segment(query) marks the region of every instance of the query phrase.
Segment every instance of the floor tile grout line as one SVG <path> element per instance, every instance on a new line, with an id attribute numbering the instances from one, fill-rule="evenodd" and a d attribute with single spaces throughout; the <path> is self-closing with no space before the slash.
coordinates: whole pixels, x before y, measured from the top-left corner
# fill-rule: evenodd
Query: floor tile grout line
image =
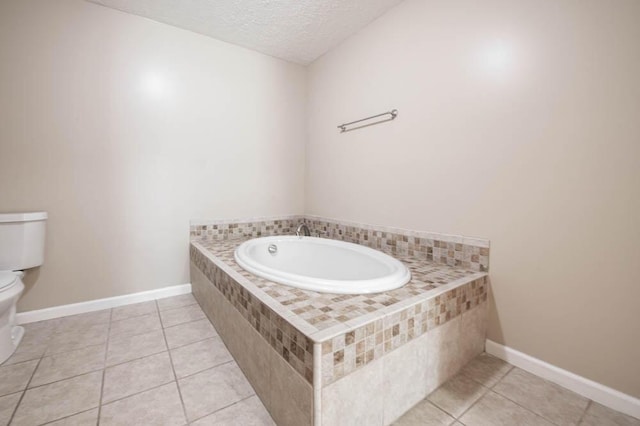
<path id="1" fill-rule="evenodd" d="M 111 323 L 123 321 L 126 321 L 142 317 L 149 315 L 153 315 L 154 313 L 160 315 L 157 310 L 152 312 L 145 312 L 144 314 L 140 314 L 129 316 L 131 317 L 122 318 L 111 320 Z"/>
<path id="2" fill-rule="evenodd" d="M 154 332 L 160 331 L 162 328 L 159 328 L 155 329 L 151 329 L 141 332 L 135 332 L 131 334 L 122 333 L 110 336 L 108 336 L 108 340 L 113 340 L 124 339 L 138 336 L 149 333 Z"/>
<path id="3" fill-rule="evenodd" d="M 158 355 L 168 351 L 166 348 L 159 351 L 147 354 L 133 358 L 113 364 L 105 364 L 105 369 L 110 368 L 117 367 L 131 362 L 138 361 L 142 359 Z"/>
<path id="4" fill-rule="evenodd" d="M 49 385 L 72 379 L 96 372 L 102 370 L 113 367 L 119 366 L 130 362 L 137 361 L 142 359 L 160 354 L 164 352 L 168 352 L 166 349 L 159 352 L 149 354 L 115 364 L 89 371 L 67 377 L 60 379 L 44 384 L 32 387 L 25 390 L 37 389 Z M 12 392 L 17 394 L 19 392 Z"/>
<path id="5" fill-rule="evenodd" d="M 204 319 L 208 319 L 208 318 L 205 313 L 205 315 L 203 318 L 191 319 L 187 321 L 182 322 L 165 327 L 163 325 L 163 330 L 166 329 L 172 328 L 178 326 L 187 324 L 203 320 Z M 201 311 L 203 310 L 200 307 Z"/>
<path id="6" fill-rule="evenodd" d="M 203 318 L 192 320 L 181 323 L 180 323 L 163 328 L 164 329 L 169 329 L 173 328 L 187 324 L 200 321 L 207 320 L 211 323 L 205 312 L 205 317 Z"/>
<path id="7" fill-rule="evenodd" d="M 10 367 L 17 366 L 21 364 L 25 364 L 26 363 L 35 361 L 44 358 L 44 356 L 40 356 L 40 357 L 22 361 L 12 364 L 4 365 L 0 365 L 0 368 Z M 9 392 L 12 393 L 17 393 L 15 392 Z M 5 395 L 0 395 L 0 396 L 4 396 Z"/>
<path id="8" fill-rule="evenodd" d="M 107 341 L 106 339 L 104 342 L 77 347 L 73 349 L 50 353 L 46 352 L 45 353 L 42 358 L 52 357 L 55 356 L 64 354 L 68 354 L 68 353 L 86 349 L 91 347 L 96 346 L 106 345 Z"/>
<path id="9" fill-rule="evenodd" d="M 107 340 L 103 343 L 95 344 L 84 346 L 70 350 L 49 354 L 47 352 L 48 347 L 39 358 L 29 360 L 25 360 L 12 365 L 17 365 L 22 363 L 31 362 L 38 360 L 38 363 L 32 374 L 27 386 L 30 384 L 40 364 L 44 358 L 70 352 L 78 351 L 97 346 L 105 345 L 105 366 L 102 368 L 103 372 L 103 376 L 101 384 L 101 392 L 100 401 L 98 407 L 94 407 L 63 417 L 49 421 L 48 423 L 54 422 L 66 418 L 98 408 L 98 424 L 100 417 L 102 402 L 105 372 L 107 367 L 106 364 L 106 359 L 108 352 L 108 346 L 111 339 L 108 336 L 110 331 L 111 317 L 113 314 L 113 310 L 109 309 L 110 321 L 104 324 L 108 324 L 107 331 Z M 153 388 L 147 389 L 110 402 L 104 405 L 110 404 L 117 401 L 128 398 L 135 395 L 175 382 L 178 389 L 183 407 L 183 411 L 185 411 L 185 419 L 186 417 L 186 411 L 178 383 L 177 375 L 176 375 L 174 370 L 174 381 L 162 384 Z M 66 380 L 97 372 L 99 369 L 87 372 L 51 382 L 31 388 L 34 389 Z M 211 339 L 215 337 L 221 340 L 220 336 L 214 326 L 215 334 L 211 336 L 170 349 L 176 349 Z M 226 362 L 221 363 L 198 372 L 195 372 L 181 378 L 187 378 L 202 372 L 216 368 L 235 361 L 232 359 Z M 19 407 L 25 394 L 29 388 L 13 393 L 21 393 L 20 399 L 16 405 L 12 414 L 11 420 L 12 422 L 13 418 Z M 122 362 L 123 363 L 115 364 L 113 366 L 122 364 L 154 355 L 156 355 L 166 351 L 164 351 L 153 354 L 145 355 L 145 356 Z M 164 332 L 165 328 L 161 327 L 166 346 L 167 346 L 166 352 L 171 356 L 166 340 L 166 336 Z M 206 317 L 201 319 L 189 321 L 172 326 L 168 328 L 206 319 L 210 322 Z M 234 403 L 229 405 L 230 406 L 249 398 L 255 395 L 255 390 L 253 394 Z M 207 415 L 220 411 L 217 410 Z M 229 406 L 219 408 L 223 409 Z M 192 306 L 195 304 L 187 305 L 188 306 Z M 134 335 L 127 337 L 133 337 Z"/>
<path id="10" fill-rule="evenodd" d="M 462 412 L 459 416 L 455 417 L 456 421 L 461 421 L 459 420 L 485 397 L 485 396 L 491 392 L 492 392 L 491 389 L 487 388 L 486 387 L 486 391 L 475 401 L 466 409 Z"/>
<path id="11" fill-rule="evenodd" d="M 491 389 L 497 395 L 501 396 L 517 405 L 550 423 L 557 426 L 557 423 L 554 421 L 541 414 L 537 413 L 531 409 L 514 400 L 509 396 L 495 390 L 494 389 L 497 385 L 505 379 L 508 374 L 517 369 L 517 367 L 513 366 L 508 373 L 503 376 Z M 560 386 L 535 374 L 534 376 L 543 380 L 548 383 L 558 386 Z M 578 395 L 578 394 L 565 388 L 562 388 L 567 390 L 573 394 Z M 587 408 L 591 401 L 590 399 L 586 398 L 589 402 L 588 401 Z"/>
<path id="12" fill-rule="evenodd" d="M 178 393 L 180 399 L 184 417 L 185 421 L 189 424 L 189 417 L 188 419 L 186 408 L 178 380 L 170 350 L 169 349 L 164 326 L 161 315 L 159 315 L 161 324 L 163 337 L 169 358 L 172 371 Z M 156 299 L 156 306 L 159 310 L 159 305 Z"/>
<path id="13" fill-rule="evenodd" d="M 92 344 L 74 349 L 66 351 L 51 353 L 46 353 L 46 351 L 42 357 L 42 359 L 46 358 L 50 358 L 56 356 L 70 353 L 87 349 L 94 347 L 101 346 L 105 346 L 107 342 L 105 341 L 106 342 L 96 344 Z"/>
<path id="14" fill-rule="evenodd" d="M 507 364 L 511 366 L 510 367 L 508 371 L 503 375 L 500 378 L 500 379 L 495 382 L 490 388 L 492 390 L 506 378 L 516 367 L 510 364 Z"/>
<path id="15" fill-rule="evenodd" d="M 509 372 L 514 368 L 516 368 L 514 366 L 505 362 L 505 364 L 509 365 L 509 369 L 497 379 L 495 383 L 491 385 L 488 385 L 479 380 L 464 372 L 464 367 L 461 369 L 459 374 L 461 374 L 468 378 L 485 387 L 491 389 L 504 379 Z M 468 364 L 464 366 L 466 367 Z M 482 352 L 485 353 L 487 352 Z"/>
<path id="16" fill-rule="evenodd" d="M 193 423 L 220 411 L 231 407 L 240 403 L 248 399 L 253 397 L 257 397 L 257 395 L 254 390 L 253 394 L 243 398 L 239 400 L 210 412 L 189 422 L 189 423 Z"/>
<path id="17" fill-rule="evenodd" d="M 48 421 L 44 423 L 40 425 L 42 426 L 48 425 L 62 420 L 68 419 L 71 417 L 91 411 L 99 408 L 100 407 L 96 406 L 70 415 L 52 420 Z"/>
<path id="18" fill-rule="evenodd" d="M 579 426 L 581 424 L 585 417 L 590 407 L 592 406 L 593 402 L 592 400 L 589 400 L 587 405 L 584 410 L 581 416 L 576 424 L 577 425 Z"/>
<path id="19" fill-rule="evenodd" d="M 96 368 L 96 369 L 89 371 L 83 372 L 79 374 L 75 374 L 75 375 L 63 378 L 53 381 L 28 388 L 27 390 L 38 389 L 48 385 L 59 383 L 63 381 L 73 379 L 103 370 L 105 368 Z"/>
<path id="20" fill-rule="evenodd" d="M 111 320 L 113 316 L 113 309 L 110 309 L 109 324 L 107 332 L 107 340 L 105 350 L 103 366 L 101 383 L 100 394 L 98 402 L 98 412 L 97 416 L 96 425 L 99 426 L 100 424 L 101 411 L 102 407 L 102 402 L 104 394 L 104 387 L 106 374 L 108 353 L 109 351 L 109 336 L 111 329 L 111 325 L 112 321 Z"/>
<path id="21" fill-rule="evenodd" d="M 51 336 L 69 333 L 80 333 L 76 330 L 72 330 L 58 331 L 61 325 L 60 323 L 52 326 L 53 330 L 48 333 L 47 342 L 43 344 L 45 348 L 41 355 L 36 357 L 11 364 L 6 365 L 6 367 L 19 365 L 29 362 L 38 361 L 24 389 L 12 393 L 6 394 L 8 395 L 20 393 L 20 397 L 15 407 L 9 420 L 10 425 L 20 406 L 27 391 L 71 379 L 100 371 L 100 369 L 85 372 L 61 379 L 39 385 L 33 387 L 29 387 L 43 359 L 63 354 L 87 349 L 87 348 L 105 345 L 105 356 L 104 367 L 102 368 L 103 374 L 101 385 L 101 390 L 100 401 L 98 407 L 98 425 L 99 423 L 99 417 L 102 404 L 102 395 L 104 384 L 104 379 L 106 368 L 106 361 L 109 343 L 111 336 L 109 337 L 112 320 L 113 312 L 113 308 L 72 315 L 47 320 L 37 321 L 43 323 L 47 321 L 54 321 L 72 317 L 79 315 L 97 313 L 103 311 L 109 311 L 109 320 L 102 322 L 97 322 L 93 324 L 89 324 L 88 327 L 96 326 L 103 324 L 107 324 L 107 338 L 104 343 L 92 344 L 60 352 L 50 353 L 48 352 L 50 344 L 49 340 Z M 148 355 L 113 365 L 114 366 L 124 364 L 124 363 L 140 359 L 153 355 L 164 352 L 164 351 Z M 198 302 L 190 304 L 175 307 L 164 310 L 170 310 L 185 307 L 192 306 Z M 157 302 L 158 298 L 153 300 L 156 304 L 156 311 L 158 314 L 159 319 L 160 317 L 160 310 Z M 77 414 L 97 408 L 93 406 L 93 408 L 76 413 L 63 417 L 64 418 L 70 417 Z M 190 344 L 195 343 L 219 336 L 216 330 L 216 335 L 191 343 Z M 166 336 L 164 336 L 164 328 L 161 321 L 161 328 L 166 346 Z M 189 323 L 199 320 L 194 320 L 183 323 L 177 324 L 175 326 Z M 54 419 L 47 423 L 54 422 L 61 419 Z M 140 334 L 126 336 L 129 337 L 133 337 Z M 168 344 L 167 346 L 166 352 L 169 353 Z M 227 363 L 217 364 L 219 366 Z M 189 344 L 179 346 L 180 347 L 186 346 Z"/>
<path id="22" fill-rule="evenodd" d="M 23 389 L 22 394 L 19 399 L 18 402 L 15 407 L 9 420 L 8 425 L 12 423 L 15 416 L 26 394 L 30 384 L 43 358 L 42 356 L 38 361 L 36 365 L 36 366 L 32 372 L 30 377 L 26 384 L 25 388 Z"/>
<path id="23" fill-rule="evenodd" d="M 181 348 L 188 346 L 208 340 L 216 338 L 220 339 L 222 342 L 222 338 L 217 334 L 215 334 L 215 335 L 198 340 L 177 346 L 169 348 L 169 350 L 173 350 Z"/>
<path id="24" fill-rule="evenodd" d="M 208 367 L 204 369 L 184 376 L 176 379 L 178 381 L 192 377 L 196 375 L 222 366 L 228 364 L 235 362 L 234 358 L 231 360 L 221 363 L 214 366 Z M 244 376 L 244 371 L 243 374 Z"/>
<path id="25" fill-rule="evenodd" d="M 154 312 L 158 312 L 157 308 L 157 304 L 155 304 L 155 300 L 156 299 L 148 301 L 135 303 L 133 304 L 125 305 L 112 308 L 111 307 L 112 311 L 114 311 L 118 309 L 124 309 L 132 307 L 137 305 L 144 304 L 152 302 L 154 302 L 155 311 Z M 133 315 L 124 318 L 114 319 L 113 316 L 113 312 L 112 315 L 111 322 L 116 322 L 130 319 L 135 318 L 153 313 L 153 312 L 148 312 L 144 313 L 137 313 Z"/>
<path id="26" fill-rule="evenodd" d="M 111 319 L 110 323 L 115 323 L 136 319 L 138 319 L 145 316 L 157 315 L 158 316 L 160 315 L 160 311 L 157 309 L 157 305 L 156 305 L 155 309 L 149 312 L 141 313 L 143 314 L 137 314 L 129 317 L 118 319 Z"/>
<path id="27" fill-rule="evenodd" d="M 456 416 L 451 413 L 450 413 L 443 408 L 440 407 L 431 401 L 434 405 L 451 416 L 457 421 L 467 412 L 481 400 L 490 392 L 491 392 L 491 389 L 483 385 L 481 385 L 483 389 L 483 391 L 479 398 L 476 400 L 468 407 L 461 413 L 457 416 Z"/>
<path id="28" fill-rule="evenodd" d="M 198 304 L 197 301 L 194 301 L 194 303 L 190 303 L 185 305 L 175 306 L 169 307 L 162 309 L 161 310 L 158 304 L 158 312 L 164 312 L 173 310 L 181 308 L 184 308 Z M 156 301 L 157 302 L 159 299 L 156 300 Z"/>
<path id="29" fill-rule="evenodd" d="M 143 393 L 158 389 L 159 388 L 177 382 L 174 380 L 171 381 L 162 383 L 154 386 L 147 389 L 141 390 L 131 394 L 124 396 L 118 398 L 104 403 L 105 404 L 101 404 L 101 407 L 110 405 L 116 402 L 118 402 L 132 397 L 137 396 Z"/>
<path id="30" fill-rule="evenodd" d="M 512 399 L 508 396 L 498 392 L 492 389 L 491 392 L 492 392 L 497 395 L 506 399 L 523 409 L 548 422 L 553 425 L 558 426 L 559 426 L 556 422 L 551 420 L 544 416 L 538 413 L 537 413 L 531 409 L 524 406 L 516 401 Z"/>

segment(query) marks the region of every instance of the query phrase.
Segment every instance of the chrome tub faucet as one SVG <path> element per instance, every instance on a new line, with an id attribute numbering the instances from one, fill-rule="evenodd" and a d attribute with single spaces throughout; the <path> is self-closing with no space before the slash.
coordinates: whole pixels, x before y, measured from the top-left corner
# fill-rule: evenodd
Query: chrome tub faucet
<path id="1" fill-rule="evenodd" d="M 296 236 L 300 237 L 305 236 L 309 236 L 311 235 L 310 231 L 308 227 L 305 223 L 302 223 L 297 227 L 296 232 Z"/>

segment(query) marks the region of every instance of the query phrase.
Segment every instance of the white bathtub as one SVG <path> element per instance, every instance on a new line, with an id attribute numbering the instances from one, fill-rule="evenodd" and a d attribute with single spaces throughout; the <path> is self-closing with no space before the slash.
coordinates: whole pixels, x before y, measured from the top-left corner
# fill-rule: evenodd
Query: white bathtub
<path id="1" fill-rule="evenodd" d="M 311 237 L 283 236 L 275 236 L 253 239 L 242 243 L 235 251 L 234 256 L 237 263 L 244 269 L 254 274 L 269 280 L 302 289 L 328 293 L 351 294 L 378 293 L 398 288 L 406 284 L 411 278 L 410 271 L 403 263 L 379 251 L 360 245 L 334 240 Z"/>

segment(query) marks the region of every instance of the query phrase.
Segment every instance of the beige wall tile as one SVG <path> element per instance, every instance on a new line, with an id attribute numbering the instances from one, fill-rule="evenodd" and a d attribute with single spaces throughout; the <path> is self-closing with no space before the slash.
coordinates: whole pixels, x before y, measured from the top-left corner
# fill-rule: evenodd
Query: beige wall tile
<path id="1" fill-rule="evenodd" d="M 313 387 L 303 378 L 283 359 L 272 349 L 269 348 L 270 355 L 269 359 L 271 369 L 269 390 L 268 407 L 276 423 L 280 425 L 309 425 L 313 424 Z"/>
<path id="2" fill-rule="evenodd" d="M 453 376 L 461 369 L 464 364 L 464 359 L 461 353 L 461 318 L 457 317 L 452 320 L 428 332 L 428 344 L 427 361 L 429 374 L 427 380 L 427 392 L 430 393 Z"/>
<path id="3" fill-rule="evenodd" d="M 199 289 L 200 293 L 196 293 L 198 298 L 209 300 L 204 306 L 211 306 L 207 313 L 214 323 L 224 343 L 269 411 L 273 411 L 270 404 L 271 370 L 271 355 L 277 355 L 270 345 L 266 343 L 260 334 L 255 331 L 240 314 L 208 280 L 196 267 L 194 278 L 195 288 Z"/>
<path id="4" fill-rule="evenodd" d="M 463 360 L 463 366 L 469 362 L 484 351 L 485 347 L 487 329 L 488 325 L 488 302 L 484 302 L 474 308 L 462 314 L 461 323 L 461 348 Z"/>
<path id="5" fill-rule="evenodd" d="M 384 384 L 382 391 L 384 395 L 384 424 L 390 424 L 427 395 L 427 386 L 429 374 L 427 361 L 429 340 L 427 335 L 423 335 L 385 355 L 382 359 L 383 364 Z"/>
<path id="6" fill-rule="evenodd" d="M 326 426 L 341 425 L 347 426 L 366 425 L 376 426 L 384 424 L 384 392 L 380 392 L 384 385 L 383 361 L 375 361 L 347 376 L 327 386 L 322 389 L 322 424 Z"/>

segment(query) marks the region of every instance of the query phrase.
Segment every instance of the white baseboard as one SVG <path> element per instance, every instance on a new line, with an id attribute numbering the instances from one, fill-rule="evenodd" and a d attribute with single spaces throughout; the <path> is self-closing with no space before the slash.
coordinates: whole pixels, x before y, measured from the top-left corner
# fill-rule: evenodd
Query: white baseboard
<path id="1" fill-rule="evenodd" d="M 17 313 L 16 317 L 18 324 L 24 324 L 67 316 L 90 312 L 154 300 L 174 296 L 191 293 L 191 283 L 176 285 L 147 291 L 77 303 L 30 311 Z"/>
<path id="2" fill-rule="evenodd" d="M 522 369 L 559 385 L 603 405 L 636 418 L 640 418 L 640 400 L 631 396 L 555 366 L 506 346 L 497 343 L 486 339 L 486 352 Z"/>

